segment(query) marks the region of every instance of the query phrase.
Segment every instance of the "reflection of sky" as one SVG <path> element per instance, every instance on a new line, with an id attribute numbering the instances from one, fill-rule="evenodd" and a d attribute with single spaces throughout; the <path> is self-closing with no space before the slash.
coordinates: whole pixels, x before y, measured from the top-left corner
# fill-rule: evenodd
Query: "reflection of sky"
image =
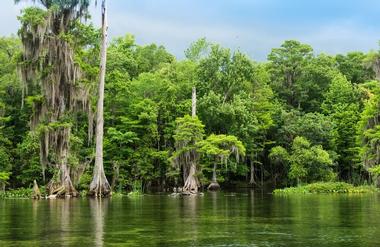
<path id="1" fill-rule="evenodd" d="M 211 41 L 233 48 L 237 48 L 248 54 L 256 60 L 264 60 L 272 47 L 278 47 L 285 39 L 296 39 L 312 45 L 318 52 L 323 51 L 330 53 L 345 52 L 351 50 L 362 50 L 377 49 L 377 43 L 380 38 L 380 24 L 379 20 L 380 0 L 320 0 L 316 1 L 294 0 L 108 0 L 109 4 L 110 26 L 110 36 L 116 36 L 131 33 L 135 35 L 138 42 L 143 44 L 154 42 L 165 46 L 178 57 L 183 57 L 183 52 L 191 42 L 201 37 L 206 37 Z M 15 7 L 12 0 L 3 0 L 0 12 L 0 36 L 15 33 L 18 27 L 16 16 L 19 12 L 19 7 Z M 95 18 L 99 19 L 99 9 L 91 8 Z"/>

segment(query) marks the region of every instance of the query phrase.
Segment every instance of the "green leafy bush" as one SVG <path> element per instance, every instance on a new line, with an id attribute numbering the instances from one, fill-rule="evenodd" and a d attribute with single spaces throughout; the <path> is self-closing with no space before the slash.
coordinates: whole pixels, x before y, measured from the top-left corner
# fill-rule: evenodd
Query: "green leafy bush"
<path id="1" fill-rule="evenodd" d="M 87 173 L 84 173 L 80 178 L 78 186 L 78 188 L 80 191 L 84 191 L 88 192 L 90 184 L 92 180 L 92 178 L 91 174 Z"/>
<path id="2" fill-rule="evenodd" d="M 19 188 L 19 189 L 4 191 L 6 192 L 0 192 L 0 199 L 27 199 L 32 197 L 33 190 L 28 188 Z"/>

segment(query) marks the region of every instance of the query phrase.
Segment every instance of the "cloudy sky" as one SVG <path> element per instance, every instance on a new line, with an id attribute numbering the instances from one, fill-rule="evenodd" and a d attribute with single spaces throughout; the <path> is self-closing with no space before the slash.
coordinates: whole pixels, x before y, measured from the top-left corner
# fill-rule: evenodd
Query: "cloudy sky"
<path id="1" fill-rule="evenodd" d="M 318 52 L 339 53 L 355 50 L 367 51 L 373 49 L 377 49 L 380 38 L 380 0 L 320 0 L 316 1 L 298 0 L 108 0 L 110 33 L 111 37 L 119 36 L 128 33 L 134 34 L 139 44 L 157 43 L 163 45 L 179 58 L 183 57 L 183 51 L 188 47 L 190 43 L 201 37 L 206 37 L 209 41 L 216 42 L 233 49 L 238 49 L 246 53 L 255 60 L 265 60 L 271 48 L 280 46 L 283 41 L 289 39 L 296 39 L 309 44 Z M 16 34 L 19 25 L 16 16 L 20 14 L 20 10 L 25 4 L 15 6 L 12 0 L 2 0 L 2 6 L 0 10 L 0 35 Z M 99 7 L 92 6 L 91 11 L 95 20 L 99 19 Z M 99 20 L 93 22 L 99 25 Z"/>

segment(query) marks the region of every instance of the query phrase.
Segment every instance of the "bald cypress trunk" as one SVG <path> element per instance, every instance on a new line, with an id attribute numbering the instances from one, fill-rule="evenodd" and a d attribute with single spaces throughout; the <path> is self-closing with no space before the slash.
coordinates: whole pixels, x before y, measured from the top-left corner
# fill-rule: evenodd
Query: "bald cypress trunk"
<path id="1" fill-rule="evenodd" d="M 212 176 L 212 180 L 209 186 L 208 185 L 208 190 L 219 190 L 220 188 L 220 186 L 218 182 L 217 181 L 217 175 L 216 173 L 217 165 L 218 164 L 214 163 L 212 173 L 213 171 Z"/>
<path id="2" fill-rule="evenodd" d="M 198 163 L 197 156 L 198 158 L 197 151 L 195 150 L 191 150 L 191 155 L 190 155 L 193 159 L 185 166 L 183 170 L 184 184 L 183 189 L 183 193 L 187 194 L 188 193 L 195 194 L 197 193 L 200 186 L 200 184 L 199 180 L 197 176 L 198 168 L 197 161 Z M 192 118 L 196 118 L 196 89 L 194 86 L 192 89 Z"/>
<path id="3" fill-rule="evenodd" d="M 196 116 L 196 106 L 197 102 L 196 93 L 196 89 L 194 86 L 192 89 L 192 117 L 195 118 Z"/>
<path id="4" fill-rule="evenodd" d="M 102 197 L 110 195 L 111 191 L 111 188 L 107 179 L 105 175 L 103 163 L 103 147 L 104 111 L 104 98 L 105 76 L 106 70 L 107 48 L 107 19 L 106 0 L 102 0 L 102 46 L 101 51 L 100 72 L 97 107 L 96 124 L 96 151 L 95 164 L 93 176 L 93 179 L 90 185 L 90 189 L 89 194 L 98 197 Z"/>
<path id="5" fill-rule="evenodd" d="M 19 73 L 23 82 L 23 97 L 30 96 L 36 96 L 32 102 L 33 110 L 30 123 L 31 130 L 40 134 L 40 160 L 44 178 L 44 172 L 47 166 L 54 168 L 54 175 L 46 187 L 50 195 L 61 197 L 78 195 L 72 183 L 70 174 L 75 171 L 70 162 L 71 151 L 70 140 L 73 123 L 71 118 L 75 113 L 85 111 L 88 105 L 89 94 L 90 88 L 80 83 L 83 74 L 79 65 L 74 62 L 75 52 L 75 44 L 64 38 L 66 34 L 70 34 L 72 23 L 84 16 L 89 3 L 74 1 L 69 6 L 60 2 L 55 9 L 48 2 L 40 1 L 47 10 L 26 9 L 24 15 L 28 18 L 22 18 L 19 33 L 23 46 L 23 52 L 19 69 Z M 29 17 L 38 12 L 43 17 L 37 23 Z"/>

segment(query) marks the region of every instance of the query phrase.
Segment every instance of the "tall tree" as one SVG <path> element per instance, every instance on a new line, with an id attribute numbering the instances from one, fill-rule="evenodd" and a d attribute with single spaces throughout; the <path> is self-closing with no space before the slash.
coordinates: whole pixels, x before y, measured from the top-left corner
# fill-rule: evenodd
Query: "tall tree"
<path id="1" fill-rule="evenodd" d="M 335 179 L 335 175 L 332 170 L 333 161 L 331 159 L 328 153 L 320 145 L 312 146 L 306 138 L 299 136 L 293 139 L 293 141 L 290 154 L 282 146 L 277 146 L 271 149 L 269 156 L 270 160 L 277 165 L 281 164 L 285 167 L 289 166 L 288 177 L 297 183 L 297 185 L 303 182 L 328 181 Z"/>
<path id="2" fill-rule="evenodd" d="M 182 169 L 183 178 L 184 184 L 183 191 L 190 193 L 197 193 L 200 186 L 200 182 L 198 177 L 199 167 L 199 154 L 197 148 L 196 143 L 202 140 L 204 133 L 204 126 L 201 122 L 197 117 L 192 117 L 187 115 L 182 118 L 179 118 L 176 120 L 177 126 L 174 137 L 175 141 L 175 146 L 176 150 L 173 155 L 172 158 L 178 170 Z"/>
<path id="3" fill-rule="evenodd" d="M 360 115 L 360 119 L 357 126 L 358 134 L 357 140 L 360 147 L 359 149 L 359 153 L 361 160 L 361 164 L 364 169 L 375 175 L 374 169 L 378 169 L 380 162 L 380 126 L 379 122 L 380 116 L 380 87 L 378 81 L 371 81 L 362 86 L 366 89 L 367 97 L 368 98 L 364 103 L 364 109 Z M 377 177 L 377 184 L 380 185 L 380 177 Z"/>
<path id="4" fill-rule="evenodd" d="M 228 165 L 228 160 L 231 155 L 234 154 L 236 159 L 236 162 L 239 163 L 239 157 L 245 155 L 245 148 L 241 141 L 238 140 L 235 136 L 225 135 L 216 135 L 212 134 L 205 139 L 198 143 L 199 152 L 210 158 L 213 166 L 212 169 L 212 179 L 210 184 L 208 187 L 209 190 L 219 190 L 220 186 L 217 180 L 217 168 L 218 164 L 223 165 Z"/>
<path id="5" fill-rule="evenodd" d="M 25 95 L 35 93 L 29 100 L 33 106 L 34 110 L 31 120 L 31 128 L 38 132 L 40 137 L 40 156 L 43 169 L 48 165 L 55 168 L 54 175 L 47 186 L 49 193 L 59 196 L 76 196 L 77 194 L 71 179 L 70 152 L 70 141 L 72 137 L 73 118 L 75 113 L 88 108 L 89 88 L 80 83 L 82 75 L 80 66 L 74 62 L 75 52 L 75 37 L 71 32 L 76 22 L 86 15 L 89 1 L 83 0 L 64 1 L 54 0 L 40 0 L 39 2 L 45 9 L 34 7 L 25 9 L 23 15 L 19 18 L 21 25 L 19 33 L 23 46 L 23 53 L 20 65 L 20 71 L 24 84 Z"/>
<path id="6" fill-rule="evenodd" d="M 272 85 L 275 91 L 284 102 L 294 107 L 300 107 L 301 105 L 300 93 L 298 84 L 303 70 L 313 56 L 313 51 L 312 47 L 294 40 L 287 40 L 282 44 L 280 48 L 274 48 L 268 56 L 270 70 L 272 77 Z"/>
<path id="7" fill-rule="evenodd" d="M 336 151 L 338 155 L 338 175 L 343 179 L 352 179 L 357 171 L 355 164 L 357 155 L 356 135 L 357 133 L 356 128 L 357 124 L 360 119 L 360 95 L 357 87 L 348 81 L 344 75 L 338 73 L 335 74 L 327 92 L 325 93 L 324 98 L 325 98 L 321 106 L 322 109 L 325 114 L 329 115 L 335 133 L 335 137 L 329 140 L 334 140 L 336 147 Z"/>
<path id="8" fill-rule="evenodd" d="M 90 185 L 90 189 L 89 194 L 97 197 L 108 196 L 111 192 L 111 188 L 109 183 L 105 175 L 103 163 L 103 152 L 104 118 L 104 98 L 105 76 L 106 71 L 107 51 L 107 17 L 106 0 L 102 0 L 102 43 L 100 65 L 100 73 L 98 93 L 97 111 L 96 118 L 96 152 L 94 172 L 93 179 Z"/>

